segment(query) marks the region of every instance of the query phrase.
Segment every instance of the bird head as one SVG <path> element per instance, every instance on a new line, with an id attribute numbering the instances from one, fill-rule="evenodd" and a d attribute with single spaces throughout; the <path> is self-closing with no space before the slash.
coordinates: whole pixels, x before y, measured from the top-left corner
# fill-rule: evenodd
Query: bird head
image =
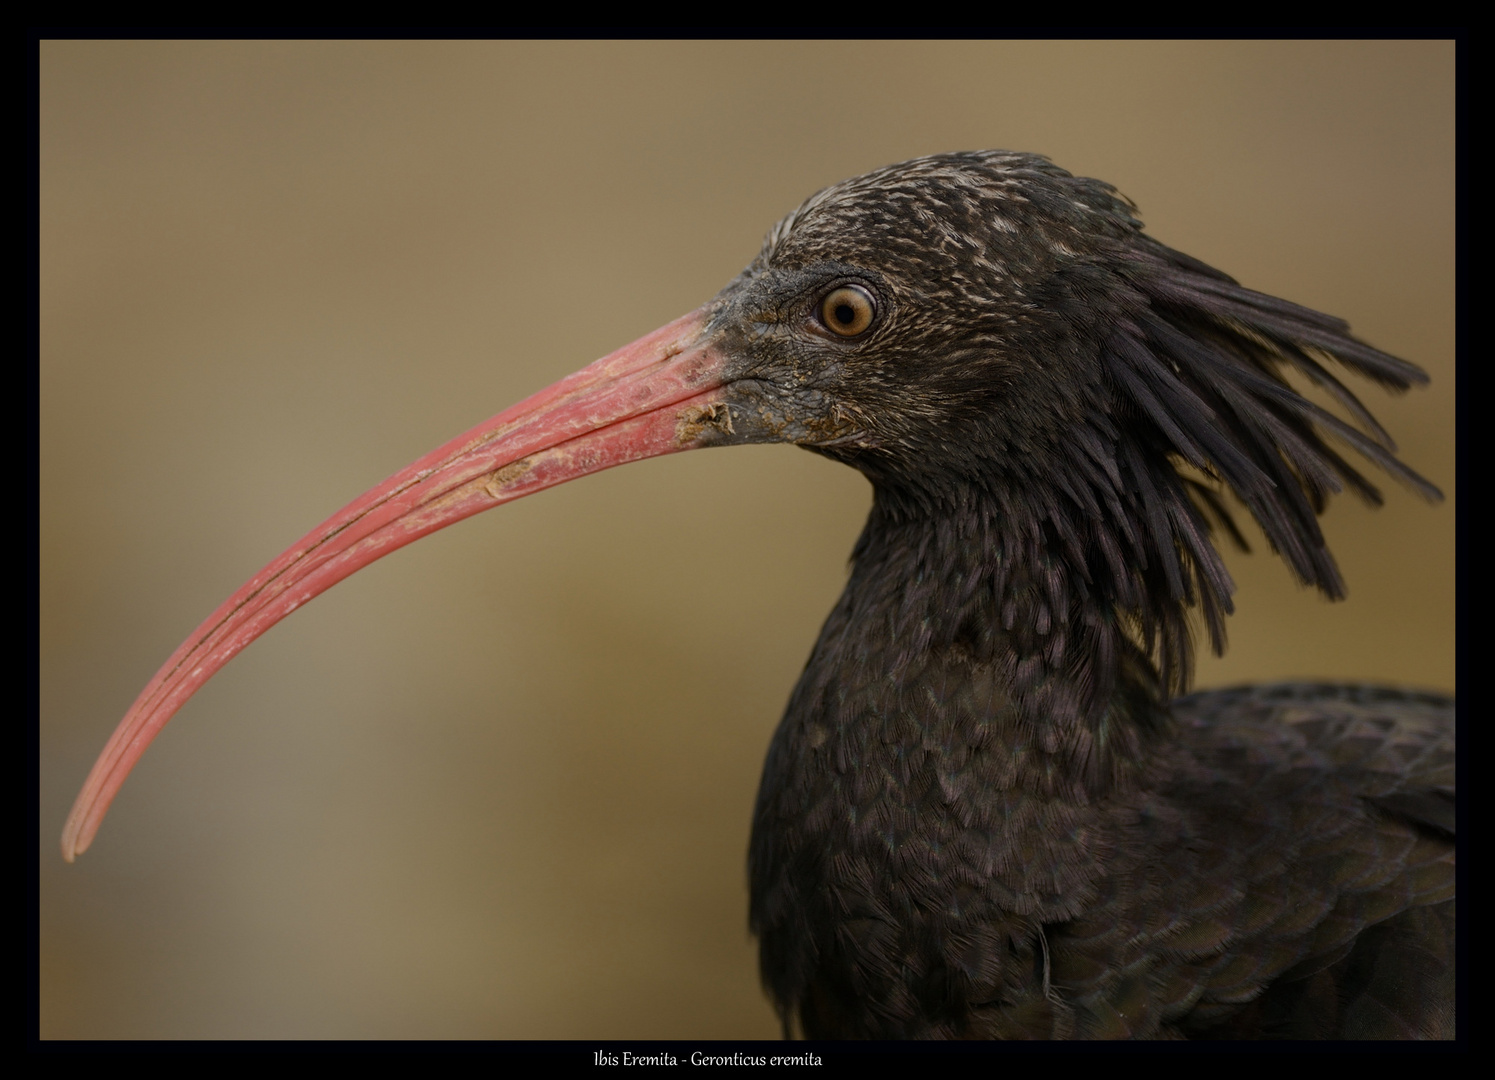
<path id="1" fill-rule="evenodd" d="M 793 442 L 855 464 L 880 486 L 919 500 L 939 500 L 965 486 L 983 486 L 1041 464 L 1091 412 L 1104 407 L 1097 335 L 1117 297 L 1111 265 L 1141 231 L 1127 205 L 1105 184 L 1077 179 L 1033 155 L 990 151 L 917 159 L 835 185 L 815 195 L 771 230 L 757 259 L 707 308 L 728 357 L 729 402 L 747 418 L 738 438 Z"/>
<path id="2" fill-rule="evenodd" d="M 847 462 L 870 477 L 880 513 L 907 523 L 954 513 L 999 524 L 1000 544 L 1049 553 L 1067 564 L 1080 593 L 1138 618 L 1146 636 L 1177 637 L 1185 609 L 1199 603 L 1218 643 L 1232 585 L 1208 536 L 1204 512 L 1224 512 L 1209 483 L 1235 491 L 1300 579 L 1337 596 L 1342 587 L 1315 520 L 1328 494 L 1347 485 L 1375 500 L 1375 489 L 1323 440 L 1326 432 L 1431 496 L 1437 491 L 1394 459 L 1389 438 L 1324 364 L 1334 361 L 1394 389 L 1426 380 L 1419 369 L 1351 338 L 1343 322 L 1252 291 L 1145 236 L 1134 208 L 1105 183 L 1073 177 L 1039 156 L 996 151 L 924 157 L 843 182 L 813 196 L 772 229 L 754 261 L 707 304 L 583 369 L 445 444 L 350 503 L 265 567 L 195 630 L 149 683 L 115 732 L 76 801 L 62 840 L 69 860 L 87 847 L 130 768 L 175 711 L 228 660 L 294 608 L 396 548 L 485 509 L 613 465 L 683 450 L 740 443 L 789 442 Z M 1302 398 L 1282 377 L 1292 367 L 1333 394 L 1359 423 L 1358 429 Z"/>
<path id="3" fill-rule="evenodd" d="M 1331 495 L 1347 488 L 1378 504 L 1380 493 L 1329 441 L 1350 448 L 1432 500 L 1439 491 L 1396 459 L 1391 438 L 1331 369 L 1340 366 L 1396 391 L 1427 381 L 1422 370 L 1354 339 L 1343 321 L 1252 290 L 1146 235 L 1135 206 L 1103 182 L 1074 176 L 1035 155 L 992 150 L 919 158 L 837 184 L 813 196 L 771 230 L 757 259 L 707 307 L 721 355 L 733 430 L 708 433 L 703 442 L 791 441 L 859 468 L 875 485 L 878 511 L 891 518 L 973 517 L 994 520 L 1006 557 L 1041 552 L 1064 563 L 1078 594 L 1134 618 L 1174 690 L 1188 679 L 1188 610 L 1198 606 L 1218 652 L 1234 586 L 1210 537 L 1214 521 L 1244 548 L 1223 493 L 1239 498 L 1299 580 L 1339 599 L 1344 586 L 1316 519 Z M 1357 424 L 1346 422 L 1298 393 L 1284 377 L 1291 370 L 1334 397 Z"/>

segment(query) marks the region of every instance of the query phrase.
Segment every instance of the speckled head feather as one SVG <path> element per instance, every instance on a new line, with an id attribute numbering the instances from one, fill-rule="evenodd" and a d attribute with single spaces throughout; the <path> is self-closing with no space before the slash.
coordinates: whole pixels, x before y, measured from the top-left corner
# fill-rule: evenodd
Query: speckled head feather
<path id="1" fill-rule="evenodd" d="M 1039 155 L 992 151 L 928 156 L 882 169 L 821 190 L 772 229 L 757 259 L 727 292 L 759 277 L 836 274 L 866 285 L 879 300 L 878 322 L 865 339 L 804 361 L 795 374 L 822 414 L 837 418 L 796 440 L 860 468 L 877 487 L 876 521 L 951 514 L 991 518 L 995 560 L 1063 559 L 1062 585 L 1028 617 L 1048 624 L 1094 620 L 1097 605 L 1142 638 L 1172 690 L 1184 687 L 1190 666 L 1187 609 L 1197 605 L 1218 651 L 1234 586 L 1210 538 L 1211 517 L 1243 544 L 1217 489 L 1222 486 L 1241 499 L 1298 578 L 1337 599 L 1343 583 L 1316 520 L 1330 494 L 1349 488 L 1377 503 L 1377 489 L 1325 440 L 1330 436 L 1432 499 L 1438 490 L 1394 458 L 1392 440 L 1327 366 L 1336 363 L 1396 391 L 1427 380 L 1422 370 L 1353 338 L 1344 322 L 1252 290 L 1145 235 L 1135 207 L 1106 183 L 1072 176 Z M 1296 393 L 1283 375 L 1293 369 L 1336 398 L 1358 428 Z M 997 596 L 1009 624 L 1024 617 L 1011 596 Z M 784 343 L 764 367 L 784 368 Z M 1098 696 L 1111 681 L 1098 672 Z"/>

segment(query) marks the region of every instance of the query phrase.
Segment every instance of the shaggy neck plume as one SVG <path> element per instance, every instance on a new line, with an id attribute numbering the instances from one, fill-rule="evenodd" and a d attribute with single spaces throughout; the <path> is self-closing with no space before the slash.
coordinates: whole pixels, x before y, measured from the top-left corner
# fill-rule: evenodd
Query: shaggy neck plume
<path id="1" fill-rule="evenodd" d="M 874 711 L 886 716 L 962 717 L 987 731 L 971 737 L 1008 743 L 1035 770 L 1022 786 L 1087 799 L 1101 796 L 1145 767 L 1151 750 L 1168 729 L 1165 685 L 1145 647 L 1148 613 L 1121 608 L 1103 559 L 1084 559 L 1084 549 L 1062 541 L 1053 522 L 1000 509 L 1001 500 L 974 497 L 936 504 L 911 501 L 881 487 L 853 557 L 852 578 L 820 637 L 790 713 L 843 726 L 865 725 L 868 699 L 876 700 Z M 1187 630 L 1176 640 L 1154 635 L 1175 669 L 1187 664 Z M 954 694 L 985 696 L 965 710 L 929 708 Z M 885 734 L 896 742 L 928 736 L 911 730 Z"/>

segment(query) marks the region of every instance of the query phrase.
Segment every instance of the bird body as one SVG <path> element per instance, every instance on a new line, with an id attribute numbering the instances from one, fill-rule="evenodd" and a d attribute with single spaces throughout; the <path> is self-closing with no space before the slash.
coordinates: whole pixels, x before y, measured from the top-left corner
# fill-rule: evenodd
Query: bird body
<path id="1" fill-rule="evenodd" d="M 762 939 L 764 980 L 809 1036 L 871 1038 L 1450 1038 L 1453 1032 L 1453 850 L 1451 817 L 1435 792 L 1453 788 L 1450 699 L 1362 687 L 1289 684 L 1201 694 L 1175 701 L 1154 745 L 1126 782 L 1101 793 L 1063 784 L 1016 725 L 993 724 L 993 682 L 959 663 L 937 667 L 944 698 L 921 709 L 912 696 L 889 721 L 836 731 L 791 721 L 777 735 L 760 797 L 753 844 L 754 928 Z M 1409 941 L 1398 956 L 1382 951 L 1381 938 L 1400 931 Z"/>
<path id="2" fill-rule="evenodd" d="M 90 776 L 63 838 L 68 858 L 85 848 L 134 760 L 189 694 L 270 624 L 375 558 L 462 517 L 598 469 L 680 449 L 788 441 L 856 467 L 873 483 L 874 504 L 841 599 L 825 624 L 768 754 L 750 842 L 751 924 L 761 940 L 763 976 L 788 1029 L 819 1037 L 1450 1037 L 1452 1033 L 1452 703 L 1438 696 L 1295 684 L 1179 697 L 1189 679 L 1193 612 L 1221 650 L 1234 586 L 1213 544 L 1210 521 L 1239 540 L 1222 492 L 1237 496 L 1299 579 L 1336 598 L 1344 589 L 1315 517 L 1344 486 L 1375 502 L 1377 490 L 1325 440 L 1326 434 L 1433 499 L 1437 490 L 1397 460 L 1389 437 L 1326 365 L 1338 364 L 1396 390 L 1426 379 L 1417 368 L 1355 340 L 1341 321 L 1256 292 L 1146 236 L 1132 206 L 1103 183 L 1074 177 L 1037 156 L 997 151 L 915 158 L 817 193 L 770 232 L 757 259 L 709 303 L 457 438 L 350 504 L 268 566 L 191 635 L 141 695 Z M 1293 391 L 1282 370 L 1293 369 L 1337 399 L 1350 424 Z"/>
<path id="3" fill-rule="evenodd" d="M 1336 477 L 1374 492 L 1302 422 L 1325 420 L 1276 378 L 1282 359 L 1323 377 L 1310 352 L 1340 357 L 1389 382 L 1416 374 L 1348 337 L 1334 321 L 1241 289 L 1223 275 L 1144 238 L 1129 208 L 1107 188 L 1023 155 L 955 155 L 897 166 L 816 196 L 765 246 L 765 266 L 795 245 L 843 252 L 857 232 L 898 231 L 866 241 L 854 262 L 924 286 L 909 307 L 938 310 L 942 291 L 957 297 L 962 340 L 907 391 L 959 439 L 920 432 L 909 454 L 878 433 L 828 450 L 869 474 L 876 499 L 846 591 L 823 631 L 771 749 L 755 816 L 751 853 L 753 913 L 766 985 L 808 1035 L 868 1037 L 1154 1037 L 1166 1034 L 1389 1037 L 1448 1034 L 1452 999 L 1452 703 L 1446 699 L 1322 687 L 1284 687 L 1167 701 L 1188 677 L 1187 606 L 1197 599 L 1218 645 L 1232 587 L 1175 467 L 1181 458 L 1236 488 L 1300 577 L 1336 597 L 1343 588 L 1313 516 Z M 1428 906 L 1434 956 L 1410 1003 L 1363 974 L 1356 936 L 1384 920 L 1421 918 Z M 1355 444 L 1404 477 L 1383 441 Z M 915 343 L 896 371 L 918 365 Z M 901 347 L 891 330 L 880 361 Z"/>

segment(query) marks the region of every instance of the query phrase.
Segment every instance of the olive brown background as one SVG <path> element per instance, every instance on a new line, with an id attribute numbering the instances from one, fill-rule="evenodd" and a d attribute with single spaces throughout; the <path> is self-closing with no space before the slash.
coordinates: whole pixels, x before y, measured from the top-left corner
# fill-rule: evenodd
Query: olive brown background
<path id="1" fill-rule="evenodd" d="M 773 1037 L 746 924 L 745 845 L 765 745 L 844 575 L 870 496 L 857 473 L 788 446 L 681 455 L 610 471 L 462 523 L 376 564 L 279 625 L 199 693 L 144 758 L 87 856 L 67 867 L 56 849 L 62 817 L 108 733 L 158 664 L 211 609 L 283 547 L 363 490 L 459 431 L 707 299 L 752 257 L 766 228 L 819 187 L 887 163 L 937 151 L 998 147 L 1044 152 L 1068 170 L 1109 180 L 1139 204 L 1152 234 L 1260 289 L 1345 317 L 1364 339 L 1427 368 L 1433 385 L 1397 398 L 1356 383 L 1412 463 L 1450 496 L 1432 507 L 1390 482 L 1382 511 L 1343 499 L 1326 518 L 1351 594 L 1336 606 L 1298 587 L 1264 547 L 1229 561 L 1240 589 L 1228 656 L 1201 659 L 1198 684 L 1310 676 L 1453 689 L 1454 49 L 1450 43 L 41 43 L 40 1033 L 45 1037 Z"/>

